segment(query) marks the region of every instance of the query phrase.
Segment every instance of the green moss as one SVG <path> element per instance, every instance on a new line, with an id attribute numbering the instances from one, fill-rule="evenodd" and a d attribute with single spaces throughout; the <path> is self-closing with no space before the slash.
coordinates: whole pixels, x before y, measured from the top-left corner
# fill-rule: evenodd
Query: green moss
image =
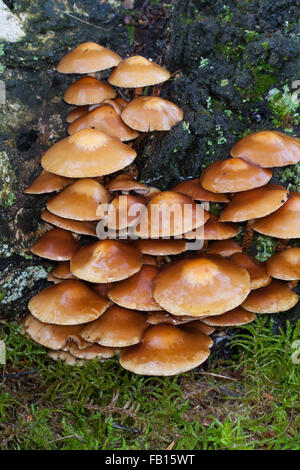
<path id="1" fill-rule="evenodd" d="M 296 192 L 300 192 L 300 163 L 297 163 L 297 164 L 286 167 L 278 172 L 278 178 L 281 184 L 285 185 L 290 191 Z"/>
<path id="2" fill-rule="evenodd" d="M 294 92 L 290 91 L 289 87 L 287 84 L 283 86 L 283 91 L 276 88 L 270 90 L 268 97 L 268 106 L 272 114 L 272 120 L 275 127 L 282 127 L 290 125 L 295 126 L 300 123 L 300 116 L 298 112 L 299 106 L 299 100 Z"/>
<path id="3" fill-rule="evenodd" d="M 277 243 L 277 239 L 275 238 L 260 234 L 255 234 L 253 239 L 252 248 L 253 246 L 255 252 L 255 256 L 258 261 L 263 262 L 273 255 L 276 249 Z"/>

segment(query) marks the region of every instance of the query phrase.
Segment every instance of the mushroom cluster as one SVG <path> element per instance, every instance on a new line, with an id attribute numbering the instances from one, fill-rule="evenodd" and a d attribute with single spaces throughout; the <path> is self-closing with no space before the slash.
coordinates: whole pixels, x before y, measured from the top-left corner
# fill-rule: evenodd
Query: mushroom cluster
<path id="1" fill-rule="evenodd" d="M 247 222 L 247 231 L 255 231 L 283 239 L 300 238 L 300 194 L 288 192 L 284 187 L 270 183 L 273 167 L 294 164 L 300 161 L 300 141 L 277 132 L 269 131 L 254 133 L 242 139 L 231 150 L 232 158 L 214 163 L 206 168 L 198 179 L 183 181 L 167 192 L 148 186 L 136 180 L 126 169 L 135 159 L 136 153 L 130 144 L 122 143 L 136 139 L 141 132 L 168 130 L 183 119 L 182 110 L 172 103 L 157 96 L 140 96 L 144 87 L 155 86 L 171 77 L 168 71 L 143 57 L 136 56 L 123 60 L 115 53 L 94 43 L 84 43 L 64 56 L 56 69 L 62 73 L 88 74 L 69 86 L 64 96 L 66 102 L 76 106 L 67 116 L 69 136 L 54 144 L 41 158 L 42 172 L 24 192 L 31 194 L 57 193 L 48 200 L 41 219 L 52 226 L 30 249 L 36 255 L 59 263 L 48 275 L 48 281 L 54 284 L 35 295 L 28 304 L 29 312 L 23 321 L 23 331 L 35 341 L 49 349 L 49 356 L 75 365 L 94 358 L 104 360 L 118 354 L 121 366 L 137 374 L 166 376 L 181 373 L 199 366 L 208 358 L 213 341 L 209 336 L 217 329 L 242 325 L 254 321 L 256 314 L 286 311 L 297 303 L 298 298 L 290 283 L 300 279 L 300 248 L 290 248 L 276 254 L 265 263 L 260 263 L 233 239 L 240 232 L 237 223 Z M 118 96 L 112 86 L 123 88 L 135 88 L 134 98 L 129 102 Z M 175 207 L 184 209 L 180 220 L 167 220 L 162 209 Z M 204 203 L 219 203 L 224 208 L 219 217 L 202 208 Z M 114 67 L 106 83 L 96 78 L 95 73 Z M 196 252 L 190 251 L 189 240 L 204 240 L 204 246 Z M 99 228 L 101 233 L 114 231 L 115 237 L 99 238 Z"/>

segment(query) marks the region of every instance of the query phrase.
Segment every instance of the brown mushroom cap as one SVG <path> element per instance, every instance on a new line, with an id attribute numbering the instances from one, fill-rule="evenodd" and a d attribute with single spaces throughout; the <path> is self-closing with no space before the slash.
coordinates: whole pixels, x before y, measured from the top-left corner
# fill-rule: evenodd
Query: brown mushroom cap
<path id="1" fill-rule="evenodd" d="M 153 266 L 147 265 L 143 265 L 140 271 L 131 277 L 113 285 L 108 292 L 108 297 L 115 303 L 125 308 L 143 311 L 158 311 L 163 309 L 154 301 L 152 294 L 152 281 L 159 272 L 159 269 Z"/>
<path id="2" fill-rule="evenodd" d="M 117 349 L 108 347 L 101 346 L 98 344 L 93 344 L 89 345 L 83 349 L 78 348 L 77 344 L 72 341 L 67 345 L 67 350 L 75 357 L 81 359 L 90 360 L 95 358 L 102 359 L 107 359 L 113 357 Z"/>
<path id="3" fill-rule="evenodd" d="M 72 259 L 70 265 L 71 271 L 76 277 L 90 282 L 99 283 L 113 282 L 121 280 L 131 276 L 140 270 L 142 265 L 142 256 L 139 251 L 127 244 L 119 241 L 106 239 L 108 240 L 102 240 L 81 248 Z"/>
<path id="4" fill-rule="evenodd" d="M 79 45 L 62 58 L 57 66 L 57 71 L 63 73 L 75 73 L 80 74 L 91 73 L 117 66 L 122 60 L 120 56 L 112 51 L 101 46 L 93 42 L 86 42 Z"/>
<path id="5" fill-rule="evenodd" d="M 260 168 L 252 163 L 243 160 L 239 158 L 233 158 L 222 161 L 216 161 L 206 168 L 201 175 L 200 180 L 202 186 L 207 190 L 218 193 L 235 192 L 245 191 L 262 186 L 268 183 L 272 176 L 272 170 Z"/>
<path id="6" fill-rule="evenodd" d="M 220 255 L 224 257 L 228 257 L 236 253 L 240 253 L 242 252 L 242 248 L 235 240 L 231 239 L 226 239 L 228 240 L 220 240 L 212 242 L 211 242 L 206 250 L 206 253 L 211 254 L 215 254 Z"/>
<path id="7" fill-rule="evenodd" d="M 186 331 L 189 330 L 194 329 L 198 331 L 202 336 L 202 340 L 204 344 L 206 344 L 207 347 L 210 348 L 212 347 L 214 343 L 212 339 L 210 338 L 208 334 L 203 331 L 206 331 L 207 330 L 207 326 L 199 320 L 194 320 L 184 325 Z"/>
<path id="8" fill-rule="evenodd" d="M 138 249 L 141 253 L 154 256 L 163 256 L 174 255 L 182 253 L 186 250 L 186 244 L 185 240 L 177 239 L 179 240 L 173 239 L 139 239 L 133 242 L 133 246 Z"/>
<path id="9" fill-rule="evenodd" d="M 149 96 L 134 98 L 127 106 L 126 106 L 121 115 L 123 121 L 130 127 L 138 131 L 144 132 L 159 131 L 166 131 L 171 129 L 175 125 L 183 119 L 183 111 L 175 104 L 159 97 Z"/>
<path id="10" fill-rule="evenodd" d="M 104 313 L 109 304 L 108 301 L 102 298 L 90 289 L 83 283 L 77 280 L 65 280 L 65 281 L 45 289 L 31 299 L 28 306 L 31 313 L 38 319 L 43 322 L 59 325 L 75 325 L 89 322 L 97 318 Z"/>
<path id="11" fill-rule="evenodd" d="M 123 368 L 135 373 L 143 375 L 164 376 L 176 375 L 192 369 L 203 363 L 209 357 L 209 349 L 202 333 L 193 328 L 187 329 L 181 326 L 176 326 L 165 324 L 159 324 L 148 328 L 141 343 L 122 350 L 120 356 L 120 363 Z"/>
<path id="12" fill-rule="evenodd" d="M 92 76 L 85 76 L 70 85 L 64 95 L 64 101 L 70 104 L 80 106 L 102 103 L 106 99 L 110 99 L 115 98 L 116 94 L 115 90 L 108 84 Z"/>
<path id="13" fill-rule="evenodd" d="M 29 194 L 39 194 L 50 193 L 55 191 L 59 191 L 74 182 L 74 180 L 70 178 L 67 178 L 50 173 L 46 170 L 42 170 L 41 174 L 33 181 L 29 187 L 24 190 L 24 193 Z"/>
<path id="14" fill-rule="evenodd" d="M 239 157 L 250 161 L 262 167 L 279 167 L 292 164 L 297 164 L 300 160 L 300 140 L 286 135 L 277 131 L 262 131 L 247 135 L 233 146 L 230 152 L 232 157 Z"/>
<path id="15" fill-rule="evenodd" d="M 77 181 L 50 199 L 47 204 L 47 209 L 52 213 L 60 217 L 82 221 L 89 221 L 98 220 L 101 218 L 96 214 L 99 204 L 109 202 L 111 198 L 110 194 L 103 185 L 92 179 L 82 178 Z"/>
<path id="16" fill-rule="evenodd" d="M 128 141 L 137 138 L 139 133 L 127 126 L 122 120 L 120 116 L 113 107 L 106 105 L 102 105 L 84 115 L 76 120 L 68 128 L 68 133 L 71 135 L 85 128 L 92 128 L 100 130 L 110 136 L 123 141 Z"/>
<path id="17" fill-rule="evenodd" d="M 107 309 L 105 313 L 97 320 L 85 326 L 81 332 L 82 337 L 86 340 L 92 342 L 96 342 L 104 346 L 119 347 L 129 346 L 137 343 L 141 341 L 143 333 L 148 326 L 146 322 L 147 316 L 140 312 L 134 310 L 130 310 L 114 305 Z"/>
<path id="18" fill-rule="evenodd" d="M 207 212 L 199 205 L 195 204 L 192 199 L 187 196 L 171 191 L 162 191 L 153 197 L 147 205 L 147 209 L 141 216 L 139 224 L 136 228 L 135 233 L 142 238 L 156 238 L 180 235 L 193 229 L 201 226 L 205 223 L 209 216 Z"/>
<path id="19" fill-rule="evenodd" d="M 157 266 L 158 268 L 159 264 L 157 258 L 156 258 L 152 256 L 147 255 L 143 255 L 142 260 L 143 258 L 143 265 L 146 264 L 146 265 Z"/>
<path id="20" fill-rule="evenodd" d="M 256 231 L 265 235 L 284 239 L 295 238 L 300 238 L 300 193 L 290 193 L 290 197 L 286 203 L 276 211 L 265 217 L 255 220 L 252 228 Z"/>
<path id="21" fill-rule="evenodd" d="M 157 303 L 162 306 L 165 310 L 175 315 L 189 315 L 197 317 L 202 317 L 221 314 L 240 305 L 250 292 L 250 276 L 246 270 L 237 266 L 221 257 L 217 255 L 199 255 L 196 257 L 183 259 L 170 263 L 164 267 L 154 280 L 153 296 Z"/>
<path id="22" fill-rule="evenodd" d="M 97 211 L 97 215 L 102 219 L 103 226 L 108 228 L 112 230 L 121 230 L 125 228 L 135 226 L 137 223 L 141 214 L 145 209 L 146 204 L 144 199 L 140 196 L 130 195 L 122 195 L 115 197 L 108 207 L 103 210 L 103 206 L 99 206 Z"/>
<path id="23" fill-rule="evenodd" d="M 149 86 L 164 82 L 170 78 L 170 73 L 165 69 L 157 64 L 152 62 L 141 56 L 133 56 L 124 60 L 123 60 L 111 74 L 108 80 L 110 84 L 118 87 L 133 88 Z"/>
<path id="24" fill-rule="evenodd" d="M 51 349 L 48 353 L 48 356 L 52 359 L 56 361 L 60 360 L 65 363 L 69 365 L 83 366 L 84 363 L 85 362 L 76 358 L 71 354 L 69 352 L 60 350 L 58 351 L 51 351 Z"/>
<path id="25" fill-rule="evenodd" d="M 267 285 L 271 282 L 271 278 L 267 271 L 265 264 L 259 262 L 253 257 L 243 253 L 239 253 L 231 255 L 228 260 L 239 266 L 245 268 L 248 272 L 250 276 L 250 286 L 251 290 L 257 289 L 263 287 Z"/>
<path id="26" fill-rule="evenodd" d="M 136 156 L 136 152 L 129 146 L 115 139 L 96 129 L 83 129 L 75 134 L 59 141 L 46 151 L 41 160 L 42 166 L 47 170 L 59 175 L 71 177 L 92 177 L 106 175 L 122 169 L 132 163 Z"/>
<path id="27" fill-rule="evenodd" d="M 51 213 L 47 210 L 43 210 L 41 214 L 41 219 L 45 221 L 50 224 L 54 225 L 60 228 L 70 231 L 74 233 L 88 235 L 92 236 L 96 236 L 96 226 L 89 222 L 80 221 L 63 218 Z"/>
<path id="28" fill-rule="evenodd" d="M 256 314 L 247 311 L 241 307 L 238 307 L 221 315 L 207 317 L 200 320 L 205 324 L 216 327 L 227 327 L 244 325 L 250 323 L 256 319 Z"/>
<path id="29" fill-rule="evenodd" d="M 109 301 L 108 295 L 108 291 L 111 287 L 114 284 L 111 282 L 107 283 L 90 283 L 89 286 L 91 289 L 102 297 L 108 300 Z M 109 302 L 110 304 L 112 303 L 110 302 Z"/>
<path id="30" fill-rule="evenodd" d="M 161 191 L 161 190 L 155 187 L 152 187 L 150 186 L 148 187 L 149 191 L 144 197 L 146 200 L 148 204 L 154 196 L 158 195 Z"/>
<path id="31" fill-rule="evenodd" d="M 137 181 L 132 177 L 130 175 L 124 174 L 120 174 L 114 178 L 106 185 L 107 189 L 111 192 L 119 191 L 124 192 L 128 192 L 133 191 L 139 194 L 144 195 L 148 194 L 150 192 L 150 188 L 147 186 Z"/>
<path id="32" fill-rule="evenodd" d="M 184 181 L 175 186 L 172 190 L 186 195 L 190 197 L 194 200 L 211 202 L 228 203 L 229 201 L 228 197 L 224 194 L 219 193 L 215 193 L 206 190 L 202 187 L 200 182 L 200 178 L 196 179 Z"/>
<path id="33" fill-rule="evenodd" d="M 24 326 L 22 332 L 27 334 L 36 342 L 50 349 L 55 350 L 63 349 L 66 345 L 69 340 L 71 340 L 78 344 L 78 347 L 82 347 L 82 343 L 84 342 L 79 334 L 80 330 L 82 329 L 82 325 L 57 325 L 45 323 L 42 322 L 29 313 L 25 319 Z"/>
<path id="34" fill-rule="evenodd" d="M 218 218 L 214 214 L 210 214 L 209 217 L 204 226 L 198 229 L 188 232 L 184 234 L 184 238 L 189 239 L 217 240 L 222 240 L 232 238 L 238 234 L 238 228 L 235 224 L 231 223 L 227 223 L 219 222 Z"/>
<path id="35" fill-rule="evenodd" d="M 44 234 L 30 249 L 31 252 L 40 257 L 56 261 L 62 261 L 71 259 L 72 255 L 80 248 L 80 245 L 70 232 L 59 228 L 54 228 Z"/>
<path id="36" fill-rule="evenodd" d="M 251 292 L 242 305 L 243 308 L 251 312 L 265 314 L 277 313 L 289 310 L 296 305 L 298 301 L 298 297 L 289 287 L 286 283 L 275 280 L 274 279 L 270 284 L 266 286 Z"/>
<path id="37" fill-rule="evenodd" d="M 194 317 L 188 316 L 176 316 L 169 313 L 165 311 L 156 311 L 158 312 L 153 312 L 149 313 L 147 320 L 147 323 L 154 325 L 162 323 L 165 323 L 174 325 L 178 325 L 188 323 L 194 320 Z"/>
<path id="38" fill-rule="evenodd" d="M 66 119 L 67 123 L 71 123 L 85 114 L 89 112 L 89 106 L 80 106 L 71 110 L 67 115 Z"/>
<path id="39" fill-rule="evenodd" d="M 58 264 L 57 267 L 52 270 L 52 274 L 57 278 L 62 279 L 74 279 L 75 277 L 70 271 L 70 262 L 68 261 L 63 261 Z"/>
<path id="40" fill-rule="evenodd" d="M 286 202 L 289 196 L 288 190 L 282 186 L 278 185 L 268 184 L 268 185 L 239 193 L 234 195 L 232 199 L 222 212 L 220 217 L 220 221 L 225 222 L 231 221 L 234 222 L 240 222 L 266 216 L 277 210 L 279 208 Z"/>
<path id="41" fill-rule="evenodd" d="M 269 274 L 274 278 L 284 280 L 300 280 L 300 247 L 293 247 L 281 252 L 277 253 L 267 260 L 266 264 Z"/>

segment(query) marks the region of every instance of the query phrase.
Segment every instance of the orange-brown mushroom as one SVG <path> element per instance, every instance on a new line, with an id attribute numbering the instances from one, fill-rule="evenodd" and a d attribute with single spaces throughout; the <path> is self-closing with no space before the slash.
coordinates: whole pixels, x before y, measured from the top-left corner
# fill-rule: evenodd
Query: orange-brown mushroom
<path id="1" fill-rule="evenodd" d="M 111 99 L 115 98 L 116 94 L 115 90 L 108 84 L 92 76 L 85 76 L 70 85 L 66 91 L 64 95 L 64 101 L 70 104 L 80 106 L 102 103 L 105 99 Z"/>
<path id="2" fill-rule="evenodd" d="M 184 181 L 175 186 L 172 190 L 186 195 L 190 197 L 194 200 L 211 202 L 228 203 L 229 201 L 228 197 L 224 194 L 219 193 L 215 193 L 206 190 L 202 187 L 200 182 L 200 178 Z"/>
<path id="3" fill-rule="evenodd" d="M 136 192 L 136 193 L 144 196 L 150 192 L 150 188 L 147 186 L 137 181 L 129 175 L 125 174 L 121 174 L 110 180 L 106 187 L 111 192 L 119 191 L 125 194 L 129 193 L 131 191 Z"/>
<path id="4" fill-rule="evenodd" d="M 41 219 L 48 223 L 56 226 L 62 229 L 70 231 L 74 233 L 93 236 L 96 236 L 96 226 L 90 222 L 80 221 L 69 219 L 63 218 L 51 213 L 47 209 L 41 212 Z"/>
<path id="5" fill-rule="evenodd" d="M 133 56 L 120 62 L 117 68 L 113 70 L 108 80 L 110 84 L 119 87 L 132 88 L 136 88 L 150 86 L 166 81 L 170 78 L 170 74 L 167 70 L 155 63 L 148 60 L 141 56 Z"/>
<path id="6" fill-rule="evenodd" d="M 217 240 L 230 239 L 238 234 L 238 228 L 235 224 L 231 223 L 225 223 L 219 221 L 218 217 L 213 214 L 210 214 L 209 217 L 204 226 L 199 229 L 193 230 L 188 232 L 184 234 L 184 238 L 189 239 Z"/>
<path id="7" fill-rule="evenodd" d="M 255 313 L 265 314 L 269 314 L 286 311 L 290 309 L 296 305 L 298 301 L 298 297 L 295 292 L 292 291 L 286 283 L 276 280 L 272 280 L 272 282 L 266 286 L 256 290 L 252 291 L 241 306 L 248 311 Z"/>
<path id="8" fill-rule="evenodd" d="M 93 344 L 85 343 L 88 345 L 84 349 L 80 349 L 75 342 L 72 341 L 67 344 L 67 346 L 65 349 L 73 356 L 80 359 L 90 360 L 96 358 L 96 357 L 101 360 L 110 358 L 114 356 L 116 352 L 116 348 L 106 347 L 102 346 L 98 344 Z"/>
<path id="9" fill-rule="evenodd" d="M 267 271 L 265 264 L 259 262 L 253 257 L 243 253 L 239 253 L 231 255 L 228 260 L 239 266 L 245 268 L 248 272 L 250 276 L 250 286 L 251 290 L 257 289 L 263 287 L 267 285 L 271 282 L 271 278 Z"/>
<path id="10" fill-rule="evenodd" d="M 236 307 L 236 308 L 221 315 L 213 316 L 208 317 L 201 320 L 204 324 L 215 327 L 231 327 L 243 325 L 250 323 L 256 319 L 256 314 L 247 311 L 241 307 Z"/>
<path id="11" fill-rule="evenodd" d="M 240 253 L 242 252 L 242 248 L 235 240 L 231 239 L 228 239 L 224 240 L 220 240 L 211 242 L 206 249 L 206 253 L 211 254 L 215 254 L 220 255 L 224 257 L 228 257 L 236 253 Z"/>
<path id="12" fill-rule="evenodd" d="M 97 212 L 97 216 L 102 219 L 101 222 L 103 225 L 103 227 L 107 227 L 111 230 L 121 230 L 128 227 L 132 227 L 136 225 L 142 213 L 145 209 L 146 205 L 145 200 L 141 196 L 137 196 L 130 194 L 126 195 L 122 195 L 115 197 L 111 203 L 107 206 L 99 205 Z"/>
<path id="13" fill-rule="evenodd" d="M 135 241 L 134 240 L 133 244 L 141 253 L 154 256 L 163 256 L 176 255 L 182 253 L 187 249 L 185 240 L 177 239 L 179 240 L 173 239 L 139 239 Z"/>
<path id="14" fill-rule="evenodd" d="M 287 248 L 284 252 L 277 253 L 267 260 L 266 265 L 269 273 L 272 277 L 277 279 L 290 281 L 293 280 L 300 280 L 300 248 L 298 247 Z"/>
<path id="15" fill-rule="evenodd" d="M 59 191 L 66 187 L 74 182 L 74 179 L 68 178 L 54 174 L 50 173 L 43 169 L 39 176 L 33 181 L 29 187 L 24 190 L 24 193 L 29 194 L 39 194 L 50 193 L 55 191 Z"/>
<path id="16" fill-rule="evenodd" d="M 89 106 L 80 106 L 71 110 L 67 115 L 66 119 L 67 123 L 71 123 L 85 114 L 89 112 Z"/>
<path id="17" fill-rule="evenodd" d="M 70 260 L 73 255 L 80 247 L 80 245 L 74 237 L 71 232 L 58 228 L 54 228 L 44 234 L 40 239 L 31 246 L 30 251 L 36 255 L 50 260 L 59 261 Z"/>

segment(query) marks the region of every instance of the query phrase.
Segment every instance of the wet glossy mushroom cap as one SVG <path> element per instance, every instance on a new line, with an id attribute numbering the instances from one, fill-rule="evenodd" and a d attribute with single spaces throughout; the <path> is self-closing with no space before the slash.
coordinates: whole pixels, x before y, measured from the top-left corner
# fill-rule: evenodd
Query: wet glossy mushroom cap
<path id="1" fill-rule="evenodd" d="M 185 327 L 165 324 L 159 324 L 148 328 L 141 343 L 122 350 L 120 356 L 120 363 L 123 368 L 135 373 L 143 375 L 162 376 L 169 376 L 178 374 L 192 369 L 203 363 L 209 357 L 209 349 L 203 337 L 203 334 L 195 329 L 185 329 Z"/>
<path id="2" fill-rule="evenodd" d="M 67 115 L 66 119 L 67 123 L 71 123 L 85 114 L 89 112 L 89 106 L 80 106 L 71 110 Z"/>
<path id="3" fill-rule="evenodd" d="M 80 359 L 91 360 L 97 357 L 99 359 L 106 359 L 110 358 L 114 356 L 116 351 L 114 348 L 105 347 L 95 344 L 88 345 L 83 349 L 79 349 L 75 342 L 70 342 L 67 346 L 67 351 L 75 357 Z"/>
<path id="4" fill-rule="evenodd" d="M 239 266 L 245 268 L 248 272 L 250 276 L 250 284 L 251 290 L 257 289 L 263 287 L 267 285 L 271 282 L 271 278 L 267 271 L 265 264 L 259 262 L 253 257 L 243 253 L 239 253 L 231 255 L 228 260 Z"/>
<path id="5" fill-rule="evenodd" d="M 101 218 L 96 214 L 99 204 L 104 203 L 108 203 L 111 199 L 111 195 L 103 185 L 92 179 L 82 178 L 77 181 L 50 199 L 47 204 L 47 209 L 52 213 L 60 217 L 82 221 L 89 221 L 98 220 Z"/>
<path id="6" fill-rule="evenodd" d="M 31 299 L 28 306 L 31 313 L 42 322 L 60 325 L 75 325 L 89 322 L 96 319 L 103 314 L 109 305 L 108 301 L 102 298 L 89 288 L 83 283 L 77 280 L 65 280 L 65 281 L 45 289 Z"/>
<path id="7" fill-rule="evenodd" d="M 72 256 L 80 247 L 80 245 L 74 237 L 71 232 L 58 228 L 54 228 L 44 234 L 30 249 L 31 252 L 40 257 L 56 261 L 70 260 Z"/>
<path id="8" fill-rule="evenodd" d="M 141 56 L 133 56 L 124 60 L 123 60 L 111 74 L 108 79 L 109 83 L 117 87 L 132 88 L 142 87 L 155 85 L 164 82 L 170 78 L 170 74 L 167 70 L 155 63 L 148 60 Z"/>
<path id="9" fill-rule="evenodd" d="M 74 182 L 74 180 L 70 178 L 67 178 L 50 173 L 45 170 L 42 170 L 41 174 L 33 181 L 29 187 L 24 190 L 24 193 L 29 194 L 39 194 L 50 193 L 55 191 L 59 191 L 66 187 Z"/>
<path id="10" fill-rule="evenodd" d="M 43 168 L 56 174 L 64 176 L 77 178 L 92 177 L 106 175 L 122 169 L 132 163 L 136 156 L 136 152 L 129 146 L 115 139 L 96 129 L 84 129 L 71 136 L 64 138 L 52 146 L 43 156 L 41 161 Z"/>
<path id="11" fill-rule="evenodd" d="M 186 195 L 190 197 L 194 200 L 201 201 L 215 202 L 224 203 L 228 203 L 229 201 L 228 197 L 224 194 L 219 193 L 215 193 L 206 190 L 202 187 L 200 182 L 200 178 L 196 179 L 188 180 L 178 184 L 172 190 Z"/>
<path id="12" fill-rule="evenodd" d="M 165 323 L 175 325 L 185 324 L 190 322 L 194 320 L 194 317 L 188 316 L 176 316 L 169 313 L 165 311 L 161 311 L 157 312 L 150 312 L 147 318 L 147 323 L 154 325 L 162 323 Z"/>
<path id="13" fill-rule="evenodd" d="M 89 287 L 98 294 L 109 301 L 108 294 L 108 290 L 112 287 L 113 283 L 109 282 L 110 283 L 89 283 Z M 111 305 L 111 302 L 110 303 Z"/>
<path id="14" fill-rule="evenodd" d="M 223 258 L 217 255 L 199 255 L 195 257 L 184 259 L 170 263 L 164 267 L 154 280 L 153 296 L 157 303 L 165 310 L 176 315 L 189 315 L 197 317 L 202 317 L 221 314 L 240 305 L 250 292 L 250 276 L 246 270 L 237 266 Z"/>
<path id="15" fill-rule="evenodd" d="M 80 106 L 102 103 L 106 99 L 112 99 L 116 96 L 116 92 L 110 85 L 91 76 L 85 76 L 70 85 L 64 95 L 64 101 L 70 104 Z"/>
<path id="16" fill-rule="evenodd" d="M 90 282 L 99 283 L 113 282 L 121 280 L 131 276 L 140 270 L 142 265 L 142 256 L 139 251 L 127 244 L 119 241 L 106 239 L 108 240 L 102 240 L 81 248 L 72 259 L 70 266 L 72 273 L 79 278 Z"/>
<path id="17" fill-rule="evenodd" d="M 78 46 L 63 57 L 57 66 L 57 71 L 63 73 L 75 73 L 80 74 L 91 73 L 117 66 L 122 60 L 120 56 L 112 51 L 101 46 L 93 42 L 86 42 Z"/>
<path id="18" fill-rule="evenodd" d="M 126 193 L 133 191 L 139 194 L 144 195 L 148 194 L 150 191 L 149 187 L 137 181 L 129 175 L 125 174 L 120 174 L 114 178 L 106 185 L 107 189 L 111 192 L 120 191 Z"/>
<path id="19" fill-rule="evenodd" d="M 154 301 L 152 293 L 152 285 L 154 277 L 159 273 L 159 269 L 153 266 L 147 265 L 143 265 L 140 271 L 131 277 L 113 285 L 108 292 L 108 297 L 115 303 L 125 308 L 138 310 L 141 311 L 158 311 L 163 309 Z"/>
<path id="20" fill-rule="evenodd" d="M 245 301 L 243 302 L 242 307 L 248 311 L 255 313 L 269 314 L 286 311 L 290 309 L 296 305 L 298 301 L 298 296 L 289 287 L 286 283 L 274 279 L 270 284 L 266 286 L 251 292 Z"/>
<path id="21" fill-rule="evenodd" d="M 173 239 L 139 239 L 135 241 L 134 240 L 133 244 L 141 253 L 154 256 L 161 256 L 176 255 L 182 253 L 186 250 L 186 240 L 177 239 L 179 240 Z"/>
<path id="22" fill-rule="evenodd" d="M 183 111 L 175 104 L 167 100 L 158 97 L 148 96 L 140 97 L 134 99 L 126 106 L 121 115 L 123 121 L 131 128 L 141 132 L 162 131 L 166 131 L 170 129 L 183 119 Z"/>
<path id="23" fill-rule="evenodd" d="M 300 193 L 290 193 L 288 201 L 276 211 L 265 217 L 255 220 L 252 228 L 256 231 L 265 235 L 284 239 L 295 238 L 300 238 Z"/>
<path id="24" fill-rule="evenodd" d="M 128 141 L 137 138 L 139 134 L 124 123 L 120 116 L 113 107 L 106 105 L 102 105 L 84 115 L 72 123 L 68 128 L 69 136 L 83 129 L 92 128 L 100 130 L 110 136 L 122 141 Z"/>
<path id="25" fill-rule="evenodd" d="M 238 234 L 238 228 L 235 224 L 231 223 L 226 223 L 220 222 L 218 218 L 214 214 L 210 214 L 209 217 L 204 226 L 197 230 L 188 232 L 184 234 L 184 238 L 189 239 L 219 240 L 230 239 Z"/>
<path id="26" fill-rule="evenodd" d="M 200 205 L 196 205 L 190 197 L 171 191 L 163 191 L 154 196 L 147 205 L 147 209 L 141 216 L 139 224 L 136 228 L 136 234 L 142 238 L 156 238 L 180 235 L 193 229 L 201 226 L 205 223 L 209 216 L 207 212 Z"/>
<path id="27" fill-rule="evenodd" d="M 236 241 L 232 239 L 227 239 L 229 240 L 220 240 L 211 242 L 206 250 L 206 253 L 211 254 L 215 254 L 220 255 L 224 257 L 228 257 L 236 253 L 240 253 L 242 252 L 242 248 Z"/>
<path id="28" fill-rule="evenodd" d="M 266 264 L 269 274 L 274 278 L 284 280 L 300 280 L 300 247 L 292 247 L 294 248 L 289 248 L 283 252 L 277 253 L 267 260 Z"/>
<path id="29" fill-rule="evenodd" d="M 47 209 L 41 212 L 41 219 L 45 221 L 50 224 L 54 225 L 60 228 L 70 231 L 74 233 L 93 236 L 96 236 L 96 226 L 89 222 L 80 221 L 69 219 L 63 218 L 51 213 Z"/>
<path id="30" fill-rule="evenodd" d="M 195 320 L 185 324 L 185 330 L 195 329 L 196 330 L 202 335 L 202 340 L 205 345 L 209 348 L 211 348 L 212 347 L 214 343 L 207 333 L 203 332 L 206 331 L 208 327 L 210 331 L 210 328 L 199 320 Z"/>
<path id="31" fill-rule="evenodd" d="M 69 365 L 83 366 L 85 362 L 76 358 L 71 354 L 69 352 L 60 350 L 58 351 L 54 351 L 50 350 L 47 355 L 52 359 L 56 361 L 60 361 L 64 362 Z"/>
<path id="32" fill-rule="evenodd" d="M 81 348 L 84 342 L 79 333 L 82 328 L 82 325 L 56 325 L 42 322 L 29 313 L 25 319 L 24 326 L 22 332 L 23 332 L 30 336 L 34 341 L 50 349 L 55 350 L 63 349 L 66 345 L 69 340 L 73 340 Z"/>
<path id="33" fill-rule="evenodd" d="M 240 222 L 266 216 L 280 208 L 287 200 L 289 196 L 288 190 L 282 186 L 278 185 L 269 184 L 265 186 L 240 193 L 234 195 L 230 202 L 223 210 L 220 217 L 220 221 L 225 222 L 231 221 L 234 222 Z"/>
<path id="34" fill-rule="evenodd" d="M 103 226 L 108 228 L 112 230 L 121 230 L 125 228 L 135 226 L 138 221 L 140 216 L 145 209 L 146 205 L 145 200 L 141 196 L 137 196 L 131 194 L 127 195 L 122 195 L 115 197 L 111 203 L 107 207 L 99 205 L 97 212 L 97 216 L 102 219 Z"/>
<path id="35" fill-rule="evenodd" d="M 114 305 L 106 310 L 102 317 L 86 326 L 81 332 L 82 337 L 86 340 L 92 342 L 96 342 L 104 346 L 117 347 L 123 347 L 135 344 L 141 341 L 145 329 L 149 326 L 146 322 L 147 317 L 146 314 L 134 310 L 130 310 Z"/>
<path id="36" fill-rule="evenodd" d="M 69 261 L 63 261 L 65 262 L 60 262 L 57 267 L 53 269 L 52 273 L 56 278 L 65 279 L 74 279 L 75 277 L 70 271 L 70 265 Z"/>
<path id="37" fill-rule="evenodd" d="M 249 134 L 242 139 L 233 146 L 230 152 L 231 156 L 246 159 L 262 167 L 279 167 L 292 164 L 297 164 L 300 160 L 300 139 L 294 138 L 277 131 L 262 131 Z"/>
<path id="38" fill-rule="evenodd" d="M 245 191 L 262 186 L 268 183 L 272 176 L 272 170 L 260 168 L 252 163 L 243 160 L 239 158 L 233 158 L 222 161 L 216 161 L 206 168 L 201 175 L 200 180 L 202 186 L 207 190 L 218 193 L 235 192 Z"/>
<path id="39" fill-rule="evenodd" d="M 204 324 L 215 327 L 230 327 L 244 325 L 250 323 L 256 319 L 256 314 L 247 311 L 241 307 L 238 307 L 234 309 L 221 315 L 213 316 L 208 317 L 201 320 Z"/>

